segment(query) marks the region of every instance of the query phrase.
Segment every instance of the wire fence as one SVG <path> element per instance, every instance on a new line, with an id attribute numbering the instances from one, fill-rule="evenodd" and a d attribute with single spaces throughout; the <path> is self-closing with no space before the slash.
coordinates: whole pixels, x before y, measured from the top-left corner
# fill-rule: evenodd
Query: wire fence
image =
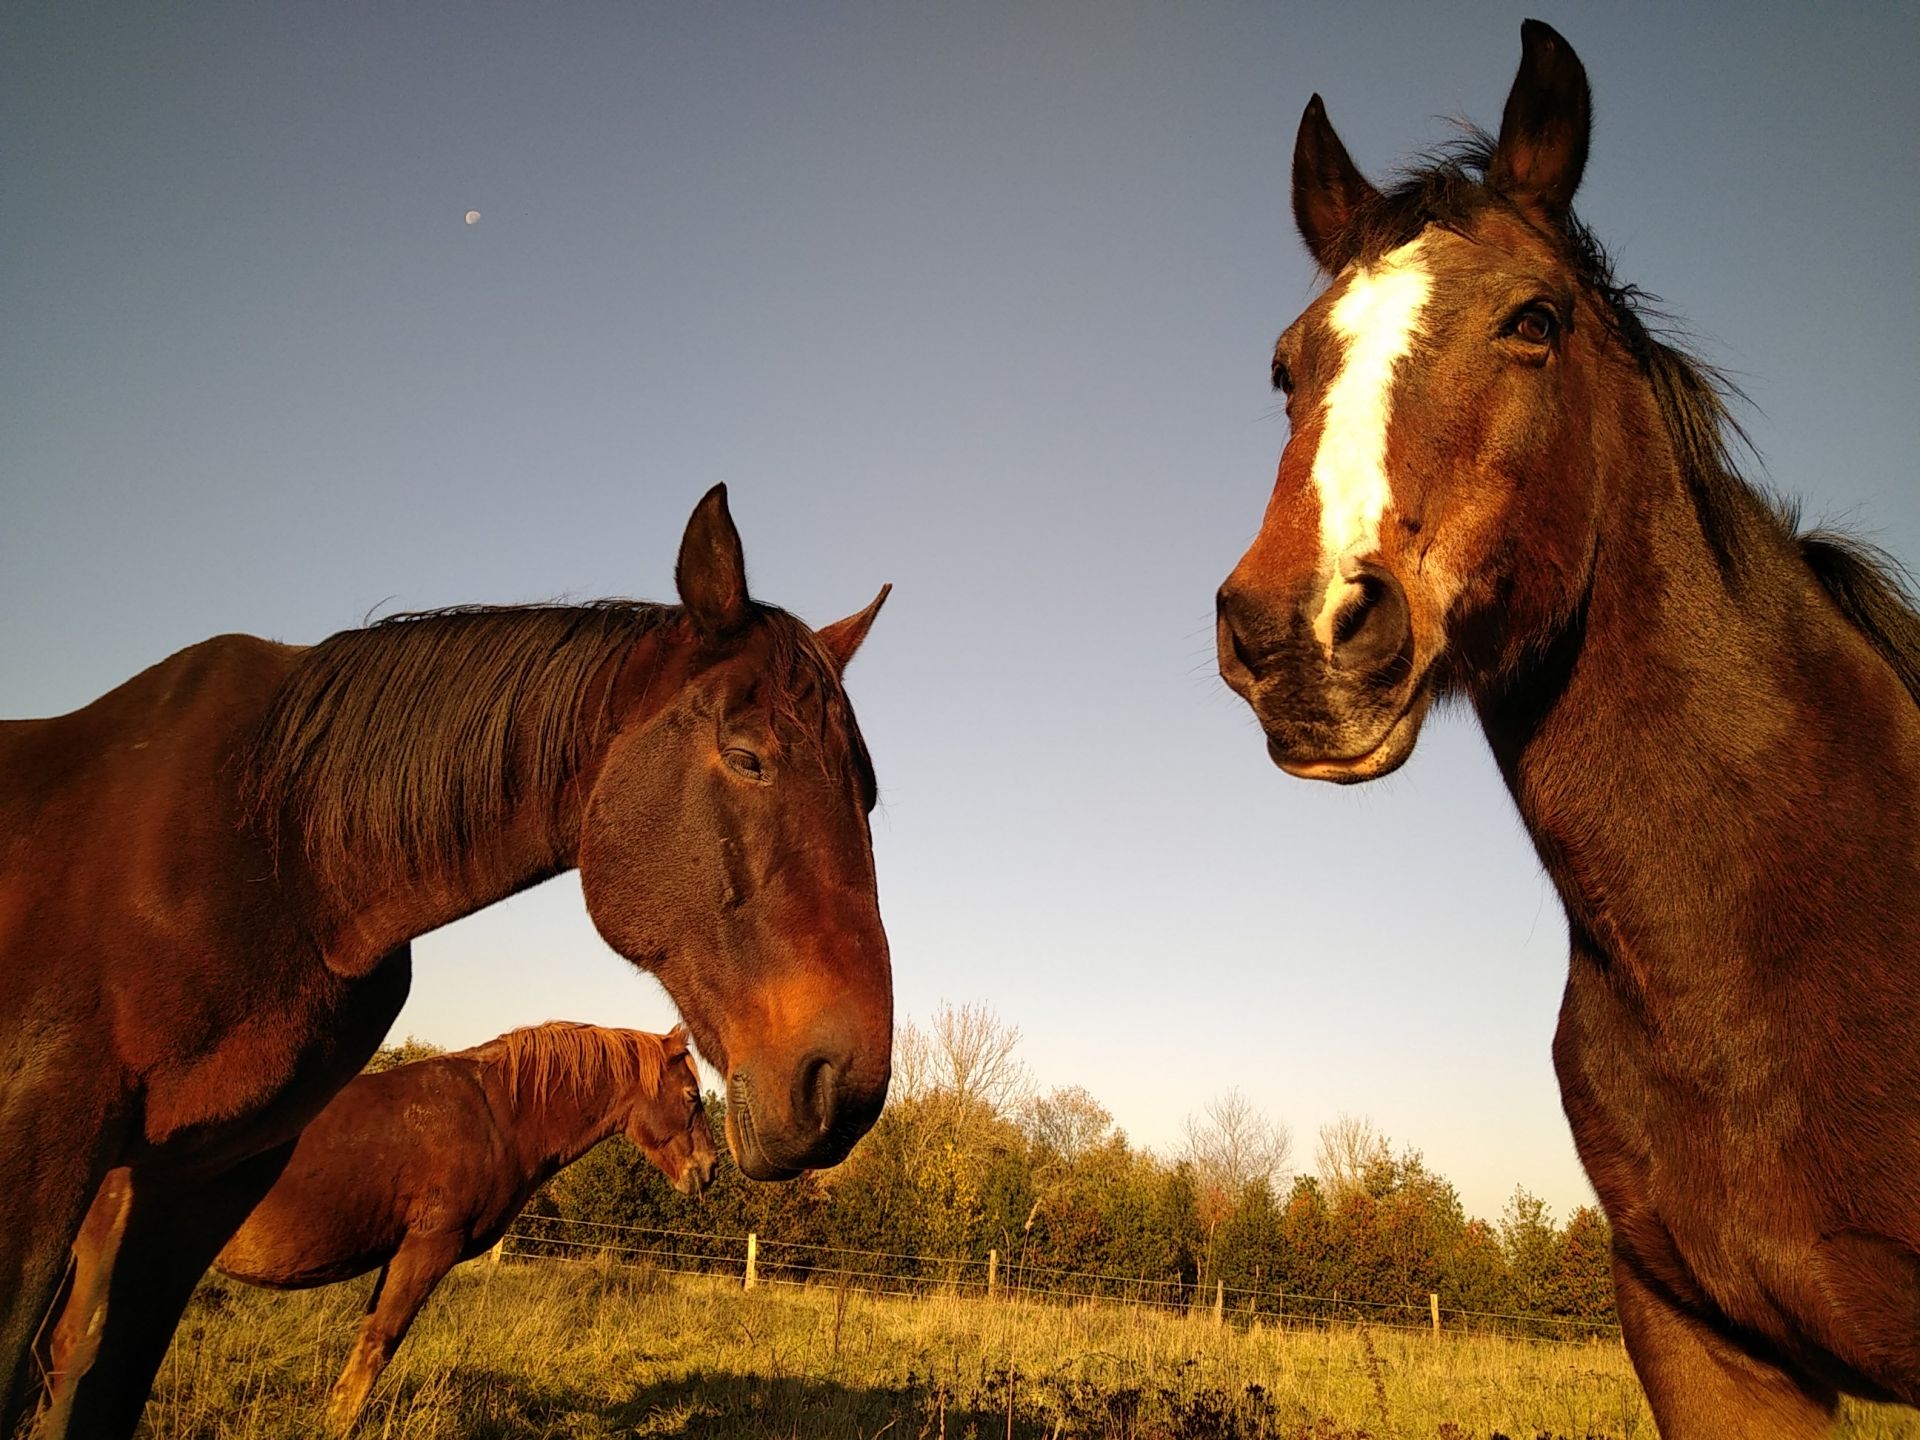
<path id="1" fill-rule="evenodd" d="M 1490 1334 L 1533 1340 L 1571 1342 L 1620 1339 L 1619 1326 L 1611 1320 L 1466 1308 L 1431 1293 L 1411 1295 L 1404 1301 L 1379 1301 L 1172 1278 L 1067 1270 L 1025 1263 L 990 1250 L 986 1256 L 933 1256 L 779 1240 L 755 1234 L 728 1235 L 522 1214 L 494 1251 L 494 1258 L 548 1258 L 646 1267 L 665 1274 L 738 1277 L 743 1284 L 848 1286 L 873 1295 L 905 1297 L 940 1295 L 1072 1304 L 1106 1303 L 1175 1314 L 1210 1314 L 1218 1323 L 1258 1323 L 1294 1328 L 1367 1327 L 1449 1334 Z"/>

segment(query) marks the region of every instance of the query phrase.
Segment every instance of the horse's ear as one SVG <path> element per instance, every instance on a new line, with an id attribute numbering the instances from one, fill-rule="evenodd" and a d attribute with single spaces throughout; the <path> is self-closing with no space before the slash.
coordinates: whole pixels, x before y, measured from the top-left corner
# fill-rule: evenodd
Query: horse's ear
<path id="1" fill-rule="evenodd" d="M 1544 22 L 1528 19 L 1522 24 L 1523 56 L 1505 107 L 1498 142 L 1487 172 L 1487 184 L 1519 202 L 1537 208 L 1556 224 L 1566 218 L 1586 164 L 1591 130 L 1591 99 L 1585 68 L 1564 38 Z"/>
<path id="2" fill-rule="evenodd" d="M 739 627 L 747 619 L 750 609 L 742 543 L 728 508 L 725 484 L 717 484 L 703 497 L 692 513 L 681 543 L 675 569 L 676 584 L 682 603 L 699 631 L 706 636 L 721 636 Z"/>
<path id="3" fill-rule="evenodd" d="M 689 1037 L 687 1027 L 682 1023 L 673 1027 L 662 1039 L 662 1047 L 666 1061 L 670 1063 L 687 1054 L 689 1047 Z"/>
<path id="4" fill-rule="evenodd" d="M 816 632 L 817 637 L 833 659 L 837 670 L 843 672 L 865 638 L 873 622 L 889 595 L 892 586 L 885 583 L 873 601 L 860 612 L 824 627 Z"/>
<path id="5" fill-rule="evenodd" d="M 1292 165 L 1292 201 L 1296 224 L 1314 259 L 1327 274 L 1334 274 L 1352 258 L 1353 245 L 1346 238 L 1355 213 L 1378 193 L 1359 171 L 1328 120 L 1320 95 L 1312 95 L 1300 122 Z"/>

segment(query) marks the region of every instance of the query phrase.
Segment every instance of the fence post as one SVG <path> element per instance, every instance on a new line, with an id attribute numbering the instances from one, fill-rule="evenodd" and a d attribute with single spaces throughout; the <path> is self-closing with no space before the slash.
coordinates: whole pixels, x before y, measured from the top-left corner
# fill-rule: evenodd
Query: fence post
<path id="1" fill-rule="evenodd" d="M 1435 1338 L 1439 1338 L 1441 1329 L 1439 1295 L 1435 1292 L 1430 1292 L 1429 1296 L 1432 1325 L 1432 1332 Z"/>
<path id="2" fill-rule="evenodd" d="M 986 1292 L 989 1298 L 994 1296 L 997 1286 L 998 1256 L 997 1249 L 990 1249 L 988 1261 Z"/>
<path id="3" fill-rule="evenodd" d="M 757 1232 L 749 1232 L 747 1237 L 744 1288 L 750 1290 L 757 1285 Z"/>
<path id="4" fill-rule="evenodd" d="M 504 1233 L 489 1250 L 489 1263 L 495 1265 L 499 1264 L 503 1256 L 505 1240 Z"/>
<path id="5" fill-rule="evenodd" d="M 1223 1322 L 1224 1308 L 1224 1280 L 1216 1280 L 1216 1294 L 1213 1307 L 1213 1316 L 1214 1322 L 1217 1326 Z"/>

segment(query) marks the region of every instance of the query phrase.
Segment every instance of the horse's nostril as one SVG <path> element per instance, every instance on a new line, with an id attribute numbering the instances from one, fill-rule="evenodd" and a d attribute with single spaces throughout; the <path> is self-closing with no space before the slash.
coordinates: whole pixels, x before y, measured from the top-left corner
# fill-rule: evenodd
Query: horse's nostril
<path id="1" fill-rule="evenodd" d="M 1375 575 L 1363 574 L 1355 583 L 1355 593 L 1336 618 L 1333 629 L 1335 646 L 1345 645 L 1360 631 L 1384 592 L 1384 585 Z"/>
<path id="2" fill-rule="evenodd" d="M 824 1134 L 831 1129 L 836 1110 L 837 1070 L 825 1055 L 816 1055 L 803 1063 L 796 1078 L 794 1107 L 797 1121 Z"/>
<path id="3" fill-rule="evenodd" d="M 1250 673 L 1254 671 L 1254 659 L 1248 652 L 1237 629 L 1233 628 L 1229 621 L 1229 638 L 1234 659 Z"/>
<path id="4" fill-rule="evenodd" d="M 1332 629 L 1333 649 L 1341 665 L 1351 670 L 1374 669 L 1398 660 L 1411 636 L 1411 619 L 1405 591 L 1391 572 L 1380 566 L 1364 565 L 1350 578 L 1351 593 L 1335 617 Z"/>
<path id="5" fill-rule="evenodd" d="M 1218 623 L 1225 633 L 1227 652 L 1246 678 L 1256 676 L 1260 667 L 1256 647 L 1248 642 L 1249 627 L 1244 596 L 1232 587 L 1223 585 L 1217 593 L 1216 604 Z M 1227 677 L 1231 682 L 1235 677 L 1229 672 Z"/>

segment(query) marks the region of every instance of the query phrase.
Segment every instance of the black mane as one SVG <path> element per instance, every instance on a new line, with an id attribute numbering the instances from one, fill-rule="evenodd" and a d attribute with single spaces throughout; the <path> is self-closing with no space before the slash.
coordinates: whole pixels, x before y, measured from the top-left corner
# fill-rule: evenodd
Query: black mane
<path id="1" fill-rule="evenodd" d="M 610 598 L 577 605 L 467 606 L 392 616 L 362 629 L 340 632 L 302 653 L 274 697 L 255 735 L 246 768 L 253 809 L 269 829 L 285 820 L 298 827 L 305 853 L 321 875 L 337 881 L 350 867 L 386 866 L 406 875 L 457 860 L 476 836 L 506 821 L 519 803 L 552 804 L 616 728 L 610 669 L 645 637 L 681 613 L 677 606 Z M 776 710 L 796 717 L 808 710 L 819 723 L 840 691 L 836 668 L 806 624 L 774 606 L 754 605 L 755 621 L 766 626 L 771 644 L 763 696 Z M 802 692 L 816 692 L 829 703 L 809 706 Z"/>
<path id="2" fill-rule="evenodd" d="M 594 678 L 674 613 L 668 606 L 606 599 L 588 605 L 469 606 L 391 616 L 364 628 L 338 633 L 304 651 L 277 692 L 257 731 L 247 770 L 258 814 L 270 826 L 284 818 L 298 827 L 306 855 L 323 876 L 332 876 L 352 860 L 409 873 L 461 854 L 474 835 L 505 818 L 525 795 L 556 795 L 611 730 L 611 685 L 602 686 L 602 705 L 590 715 L 584 702 Z"/>

